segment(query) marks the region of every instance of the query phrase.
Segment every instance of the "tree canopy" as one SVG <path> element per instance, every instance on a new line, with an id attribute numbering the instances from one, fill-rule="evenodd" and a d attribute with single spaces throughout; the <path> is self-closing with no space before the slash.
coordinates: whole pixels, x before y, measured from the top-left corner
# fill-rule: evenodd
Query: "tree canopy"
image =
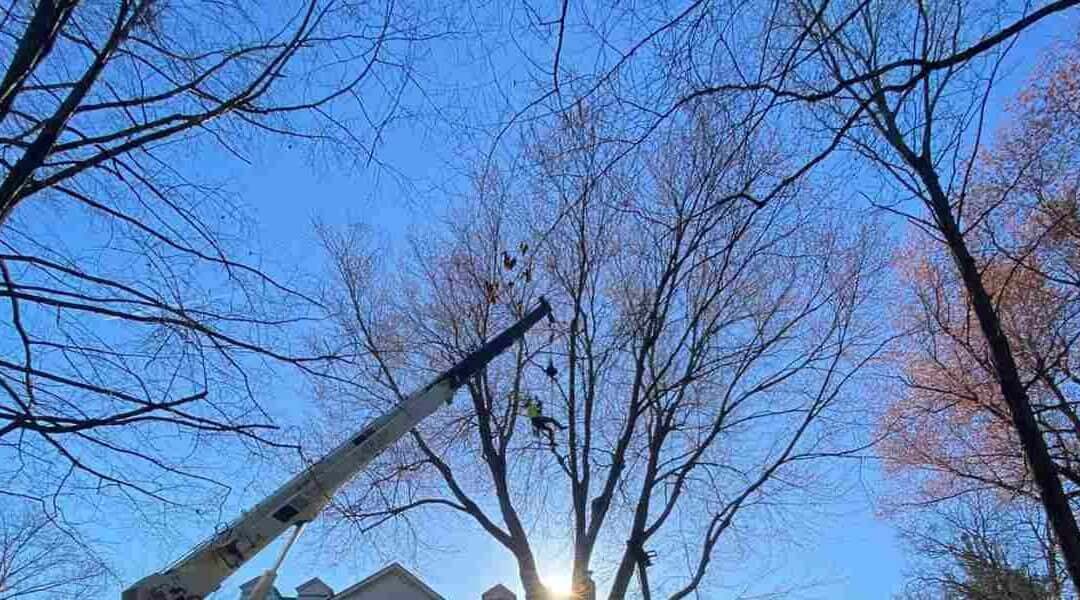
<path id="1" fill-rule="evenodd" d="M 903 532 L 917 568 L 909 592 L 919 598 L 1067 599 L 1080 589 L 1080 368 L 1074 363 L 1080 288 L 1080 40 L 1075 32 L 1076 0 L 1015 3 L 996 0 L 840 0 L 449 3 L 432 0 L 292 0 L 265 6 L 229 0 L 12 0 L 0 12 L 0 297 L 0 516 L 0 598 L 92 593 L 133 576 L 109 558 L 101 522 L 120 515 L 149 524 L 140 543 L 173 545 L 265 491 L 271 478 L 298 470 L 547 298 L 555 312 L 336 496 L 324 525 L 328 545 L 396 552 L 439 546 L 453 526 L 510 557 L 527 600 L 547 600 L 562 592 L 545 559 L 558 552 L 577 597 L 720 597 L 737 573 L 750 583 L 736 594 L 762 593 L 755 561 L 803 543 L 830 502 L 855 501 L 867 471 L 889 522 Z M 299 217 L 323 180 L 343 180 L 332 208 Z M 287 205 L 290 233 L 264 244 L 262 219 Z M 298 257 L 283 242 L 305 236 L 315 242 Z M 270 181 L 263 196 L 238 182 Z"/>

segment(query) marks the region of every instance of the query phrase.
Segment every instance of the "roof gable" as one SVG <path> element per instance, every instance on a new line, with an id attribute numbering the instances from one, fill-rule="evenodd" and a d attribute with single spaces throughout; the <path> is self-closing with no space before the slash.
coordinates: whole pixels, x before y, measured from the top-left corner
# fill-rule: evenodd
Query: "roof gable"
<path id="1" fill-rule="evenodd" d="M 481 599 L 484 600 L 499 600 L 516 599 L 516 595 L 505 586 L 499 583 L 494 586 L 482 594 Z"/>
<path id="2" fill-rule="evenodd" d="M 301 595 L 318 595 L 333 596 L 333 590 L 327 584 L 317 577 L 315 577 L 301 584 L 294 589 Z"/>
<path id="3" fill-rule="evenodd" d="M 344 600 L 361 593 L 387 578 L 396 576 L 404 581 L 432 600 L 446 600 L 416 576 L 398 563 L 394 562 L 361 581 L 338 593 L 332 598 Z"/>
<path id="4" fill-rule="evenodd" d="M 262 576 L 257 576 L 240 585 L 240 600 L 246 600 L 253 589 Z M 271 586 L 266 596 L 267 600 L 296 600 L 293 598 L 282 595 L 278 589 L 274 586 Z"/>

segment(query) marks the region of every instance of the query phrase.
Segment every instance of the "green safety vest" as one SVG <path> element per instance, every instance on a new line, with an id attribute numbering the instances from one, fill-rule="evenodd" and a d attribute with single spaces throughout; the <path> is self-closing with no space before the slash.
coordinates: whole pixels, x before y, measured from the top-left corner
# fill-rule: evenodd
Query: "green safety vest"
<path id="1" fill-rule="evenodd" d="M 541 416 L 541 412 L 540 408 L 536 403 L 532 402 L 528 402 L 525 406 L 525 410 L 526 414 L 530 419 L 537 418 Z"/>

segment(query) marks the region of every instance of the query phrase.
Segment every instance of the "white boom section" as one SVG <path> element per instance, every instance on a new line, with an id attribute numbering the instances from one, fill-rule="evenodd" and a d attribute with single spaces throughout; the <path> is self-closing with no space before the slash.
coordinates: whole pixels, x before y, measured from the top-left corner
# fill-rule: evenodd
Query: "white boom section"
<path id="1" fill-rule="evenodd" d="M 453 397 L 454 392 L 496 356 L 519 339 L 539 320 L 550 314 L 550 306 L 541 298 L 540 306 L 459 363 L 373 421 L 321 459 L 287 482 L 208 541 L 198 546 L 168 569 L 144 578 L 122 593 L 122 600 L 201 600 L 220 587 L 223 581 L 282 533 L 298 524 L 313 520 L 327 505 L 335 492 L 376 457 Z"/>

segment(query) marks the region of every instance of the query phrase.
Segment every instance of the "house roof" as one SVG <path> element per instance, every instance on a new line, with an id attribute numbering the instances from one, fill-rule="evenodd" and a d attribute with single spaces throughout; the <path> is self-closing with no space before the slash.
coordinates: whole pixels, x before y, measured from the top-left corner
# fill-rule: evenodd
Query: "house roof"
<path id="1" fill-rule="evenodd" d="M 336 594 L 333 598 L 344 598 L 357 592 L 369 587 L 379 580 L 390 575 L 397 575 L 416 587 L 426 594 L 430 596 L 432 600 L 447 600 L 437 593 L 399 563 L 394 562 L 361 581 L 347 588 Z"/>
<path id="2" fill-rule="evenodd" d="M 332 594 L 332 589 L 327 584 L 317 577 L 314 577 L 294 588 L 300 593 L 303 593 L 309 590 L 316 590 L 319 592 L 328 592 Z"/>
<path id="3" fill-rule="evenodd" d="M 241 593 L 240 598 L 245 599 L 262 576 L 260 575 L 249 580 L 240 585 L 240 589 Z M 273 600 L 297 600 L 296 598 L 282 595 L 276 587 L 272 585 L 267 596 L 268 599 Z"/>
<path id="4" fill-rule="evenodd" d="M 515 594 L 505 586 L 501 584 L 497 584 L 482 594 L 482 600 L 486 600 L 490 598 L 516 598 Z"/>

